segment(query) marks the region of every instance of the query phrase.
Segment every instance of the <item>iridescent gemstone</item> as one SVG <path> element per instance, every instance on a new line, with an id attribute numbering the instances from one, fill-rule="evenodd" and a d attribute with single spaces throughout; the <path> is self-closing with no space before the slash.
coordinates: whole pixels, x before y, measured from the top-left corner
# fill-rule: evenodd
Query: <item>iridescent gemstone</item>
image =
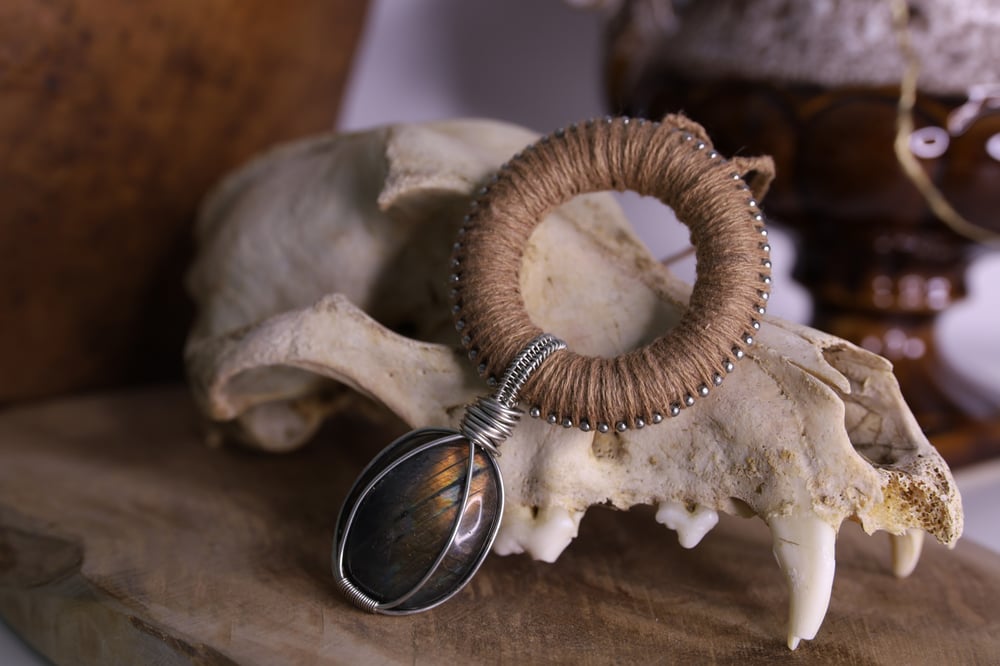
<path id="1" fill-rule="evenodd" d="M 364 471 L 345 501 L 338 523 L 334 555 L 334 571 L 381 605 L 380 612 L 410 613 L 436 606 L 460 590 L 476 572 L 492 545 L 502 512 L 502 483 L 499 469 L 492 456 L 453 430 L 427 429 L 409 433 L 385 449 Z M 470 453 L 474 456 L 470 478 Z"/>

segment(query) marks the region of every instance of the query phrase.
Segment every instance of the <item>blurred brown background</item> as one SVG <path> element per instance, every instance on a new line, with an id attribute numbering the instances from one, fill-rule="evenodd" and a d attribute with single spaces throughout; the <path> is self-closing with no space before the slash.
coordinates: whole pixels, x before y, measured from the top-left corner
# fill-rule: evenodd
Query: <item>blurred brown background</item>
<path id="1" fill-rule="evenodd" d="M 278 4 L 267 0 L 158 0 L 136 4 L 109 0 L 6 0 L 0 4 L 0 348 L 0 402 L 181 376 L 181 349 L 192 309 L 183 295 L 182 277 L 190 251 L 190 231 L 199 200 L 223 173 L 274 142 L 333 127 L 340 96 L 365 13 L 365 3 L 354 0 L 300 0 Z"/>

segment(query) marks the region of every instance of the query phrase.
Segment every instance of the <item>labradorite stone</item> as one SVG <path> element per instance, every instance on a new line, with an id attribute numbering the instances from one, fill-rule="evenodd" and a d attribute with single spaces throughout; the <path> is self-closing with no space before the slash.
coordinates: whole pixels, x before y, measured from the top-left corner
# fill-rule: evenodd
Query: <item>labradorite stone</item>
<path id="1" fill-rule="evenodd" d="M 345 538 L 344 569 L 347 576 L 364 591 L 381 602 L 393 600 L 412 590 L 431 568 L 441 551 L 447 548 L 447 553 L 435 572 L 419 591 L 399 606 L 396 610 L 412 610 L 432 605 L 446 598 L 467 582 L 485 555 L 500 518 L 500 477 L 493 459 L 477 448 L 472 479 L 468 479 L 469 445 L 465 439 L 418 431 L 396 442 L 381 454 L 359 480 L 347 501 L 358 504 L 355 520 Z M 379 472 L 388 467 L 392 468 L 366 495 L 357 495 Z M 448 547 L 448 538 L 456 521 L 461 521 L 453 544 Z M 439 443 L 408 458 L 407 454 L 435 440 Z M 460 506 L 466 483 L 471 483 L 467 504 Z"/>

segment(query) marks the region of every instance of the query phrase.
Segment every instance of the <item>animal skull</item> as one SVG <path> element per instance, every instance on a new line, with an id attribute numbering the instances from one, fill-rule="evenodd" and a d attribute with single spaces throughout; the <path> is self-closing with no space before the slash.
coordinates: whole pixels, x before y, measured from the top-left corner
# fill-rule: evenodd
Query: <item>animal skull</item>
<path id="1" fill-rule="evenodd" d="M 299 447 L 342 402 L 330 398 L 340 384 L 379 401 L 413 427 L 457 425 L 465 406 L 487 390 L 458 348 L 446 299 L 447 256 L 470 194 L 500 163 L 536 138 L 524 129 L 489 121 L 455 121 L 421 125 L 400 125 L 357 134 L 313 138 L 272 151 L 227 178 L 205 203 L 198 227 L 199 255 L 188 280 L 200 313 L 186 349 L 187 368 L 199 407 L 210 420 L 228 423 L 243 441 L 271 452 Z M 722 389 L 659 426 L 604 434 L 550 426 L 542 420 L 526 419 L 503 446 L 501 465 L 508 500 L 495 550 L 501 554 L 527 552 L 536 559 L 553 562 L 571 541 L 587 508 L 598 503 L 625 509 L 637 504 L 657 504 L 656 519 L 677 532 L 682 546 L 693 547 L 718 520 L 718 512 L 763 518 L 772 530 L 775 554 L 790 586 L 789 647 L 814 637 L 827 610 L 834 573 L 834 541 L 844 518 L 893 535 L 895 574 L 905 577 L 916 565 L 924 531 L 951 546 L 961 536 L 963 518 L 959 495 L 945 462 L 927 441 L 904 402 L 888 362 L 843 340 L 769 316 L 763 320 L 755 345 Z M 608 194 L 580 196 L 552 212 L 531 237 L 519 280 L 526 307 L 536 323 L 582 353 L 612 356 L 651 340 L 679 320 L 690 289 L 647 253 Z"/>

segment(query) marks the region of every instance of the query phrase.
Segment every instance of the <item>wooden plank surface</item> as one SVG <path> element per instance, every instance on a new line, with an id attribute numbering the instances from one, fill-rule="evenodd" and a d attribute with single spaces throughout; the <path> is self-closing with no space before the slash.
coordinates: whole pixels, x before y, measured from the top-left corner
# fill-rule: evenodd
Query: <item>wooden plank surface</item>
<path id="1" fill-rule="evenodd" d="M 579 537 L 553 566 L 523 557 L 490 557 L 478 577 L 458 598 L 431 612 L 404 618 L 373 617 L 347 606 L 334 590 L 328 566 L 332 524 L 343 494 L 368 457 L 389 440 L 394 428 L 341 419 L 302 452 L 279 457 L 203 445 L 197 418 L 182 388 L 169 387 L 122 394 L 93 396 L 21 407 L 0 413 L 0 614 L 56 663 L 90 664 L 563 663 L 809 663 L 842 664 L 996 663 L 1000 650 L 1000 557 L 965 542 L 951 552 L 930 543 L 914 576 L 901 582 L 889 574 L 887 537 L 867 537 L 854 525 L 845 525 L 838 543 L 838 570 L 830 610 L 818 637 L 791 653 L 784 645 L 787 591 L 771 554 L 768 534 L 758 520 L 724 519 L 699 547 L 689 552 L 644 509 L 623 513 L 594 509 L 584 519 Z"/>

